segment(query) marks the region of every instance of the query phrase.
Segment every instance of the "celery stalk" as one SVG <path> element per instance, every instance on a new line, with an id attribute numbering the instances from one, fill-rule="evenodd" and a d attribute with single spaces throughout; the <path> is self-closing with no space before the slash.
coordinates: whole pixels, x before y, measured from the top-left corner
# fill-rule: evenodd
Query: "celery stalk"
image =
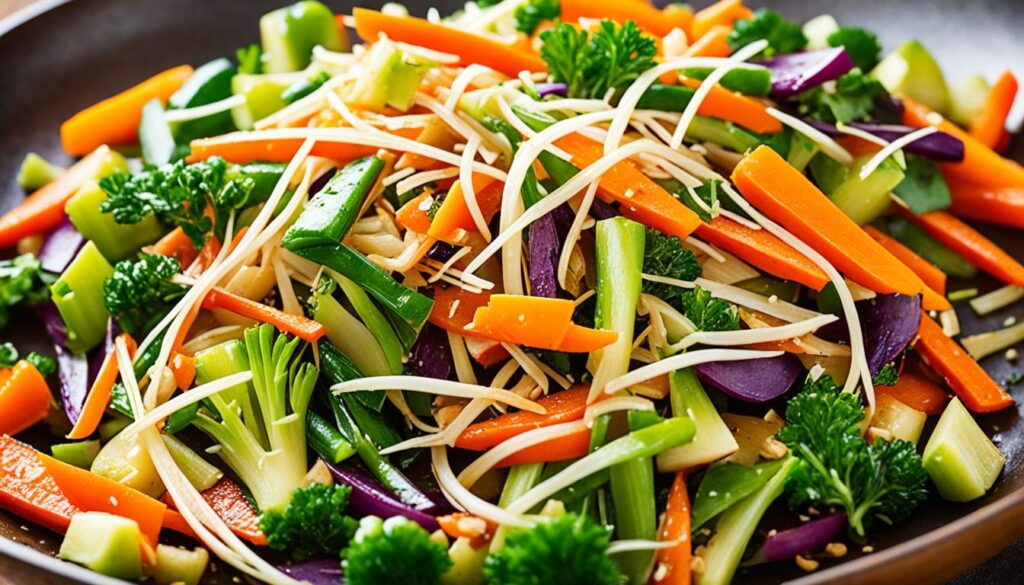
<path id="1" fill-rule="evenodd" d="M 145 216 L 138 224 L 122 224 L 115 221 L 113 215 L 100 211 L 100 204 L 108 198 L 106 192 L 94 181 L 90 180 L 83 184 L 65 206 L 65 211 L 76 228 L 85 238 L 94 242 L 101 253 L 112 262 L 122 260 L 138 252 L 141 247 L 158 240 L 165 230 L 153 214 Z"/>
<path id="2" fill-rule="evenodd" d="M 65 170 L 52 164 L 43 157 L 33 151 L 25 156 L 19 168 L 16 180 L 19 186 L 26 191 L 34 191 L 51 182 L 61 175 Z"/>
<path id="3" fill-rule="evenodd" d="M 401 342 L 385 316 L 361 287 L 351 280 L 332 271 L 331 275 L 337 282 L 350 303 L 379 345 L 390 367 L 390 373 L 396 375 L 401 374 L 404 368 L 402 360 L 404 354 Z"/>
<path id="4" fill-rule="evenodd" d="M 922 463 L 944 499 L 963 502 L 981 497 L 993 484 L 1005 464 L 1005 457 L 977 424 L 958 398 L 953 398 L 941 416 L 923 452 Z"/>
<path id="5" fill-rule="evenodd" d="M 533 463 L 513 466 L 509 469 L 499 501 L 499 507 L 506 508 L 537 484 L 541 477 L 544 467 L 544 463 Z M 507 534 L 507 527 L 499 526 L 496 530 L 490 545 L 490 552 L 500 551 L 503 547 L 505 538 Z"/>
<path id="6" fill-rule="evenodd" d="M 51 453 L 53 457 L 61 461 L 83 469 L 89 469 L 93 461 L 99 453 L 101 447 L 99 440 L 90 440 L 86 441 L 56 444 L 51 446 Z"/>
<path id="7" fill-rule="evenodd" d="M 105 336 L 109 314 L 103 302 L 103 287 L 105 280 L 113 274 L 113 268 L 93 242 L 88 242 L 56 282 L 51 287 L 52 299 L 63 319 L 67 330 L 66 346 L 74 353 L 83 353 L 99 344 Z"/>
<path id="8" fill-rule="evenodd" d="M 217 468 L 175 437 L 164 434 L 162 438 L 172 458 L 192 485 L 200 492 L 210 488 L 223 477 L 223 473 Z"/>
<path id="9" fill-rule="evenodd" d="M 196 381 L 201 385 L 238 373 L 249 370 L 249 362 L 245 347 L 240 340 L 231 340 L 195 353 Z M 254 393 L 251 382 L 244 382 L 222 391 L 221 396 L 228 402 L 234 401 L 241 409 L 245 420 L 254 421 L 253 432 L 261 442 L 266 440 L 266 431 L 262 426 L 254 406 Z"/>
<path id="10" fill-rule="evenodd" d="M 693 442 L 661 453 L 657 456 L 658 471 L 663 472 L 673 472 L 706 464 L 730 455 L 738 449 L 738 445 L 730 430 L 721 418 L 702 386 L 693 369 L 678 370 L 670 374 L 670 403 L 673 416 L 679 417 L 684 416 L 691 418 L 697 428 L 697 435 Z"/>

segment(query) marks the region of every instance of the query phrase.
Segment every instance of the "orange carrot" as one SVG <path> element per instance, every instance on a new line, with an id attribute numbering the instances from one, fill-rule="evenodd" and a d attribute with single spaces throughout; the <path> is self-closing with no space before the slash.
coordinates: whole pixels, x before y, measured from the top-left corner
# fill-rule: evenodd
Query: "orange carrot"
<path id="1" fill-rule="evenodd" d="M 163 520 L 165 504 L 138 491 L 122 484 L 86 470 L 67 464 L 41 453 L 37 453 L 38 458 L 64 495 L 73 505 L 86 511 L 100 511 L 132 519 L 138 524 L 142 534 L 150 545 L 156 547 Z"/>
<path id="2" fill-rule="evenodd" d="M 900 242 L 871 226 L 865 226 L 865 230 L 871 237 L 916 274 L 927 285 L 923 291 L 923 305 L 926 310 L 934 310 L 941 311 L 948 310 L 953 307 L 944 296 L 946 288 L 947 275 Z"/>
<path id="3" fill-rule="evenodd" d="M 436 518 L 440 528 L 448 536 L 452 538 L 465 538 L 470 539 L 470 545 L 476 550 L 488 544 L 496 529 L 496 525 L 481 518 L 464 512 L 455 512 Z M 486 528 L 482 533 L 474 529 L 480 526 L 479 521 L 485 522 Z M 474 520 L 470 523 L 463 520 Z"/>
<path id="4" fill-rule="evenodd" d="M 545 349 L 572 352 L 591 352 L 615 342 L 618 332 L 583 328 L 574 325 L 571 320 L 575 305 L 571 300 L 528 296 L 498 294 L 491 296 L 488 305 L 477 309 L 474 315 L 472 333 L 500 342 Z"/>
<path id="5" fill-rule="evenodd" d="M 185 339 L 198 317 L 200 311 L 201 305 L 193 304 L 189 309 L 183 321 L 181 328 L 179 329 L 172 345 L 172 353 L 180 351 Z"/>
<path id="6" fill-rule="evenodd" d="M 1024 187 L 1009 186 L 1005 187 L 985 187 L 971 184 L 949 175 L 947 179 L 953 203 L 949 209 L 956 216 L 1020 229 L 1024 227 Z"/>
<path id="7" fill-rule="evenodd" d="M 815 264 L 790 246 L 765 230 L 755 230 L 719 215 L 710 222 L 702 224 L 696 232 L 700 238 L 734 255 L 760 269 L 776 277 L 797 282 L 819 291 L 829 282 L 827 275 Z"/>
<path id="8" fill-rule="evenodd" d="M 114 145 L 132 144 L 137 142 L 137 134 L 144 104 L 155 98 L 165 103 L 191 75 L 194 69 L 186 64 L 162 72 L 125 91 L 91 106 L 76 114 L 60 126 L 61 140 L 65 151 L 74 156 L 84 156 L 103 144 Z"/>
<path id="9" fill-rule="evenodd" d="M 464 328 L 472 322 L 477 309 L 488 305 L 491 294 L 485 290 L 479 293 L 473 293 L 456 286 L 438 284 L 434 285 L 434 303 L 428 320 L 435 325 L 450 332 L 479 339 L 480 335 Z"/>
<path id="10" fill-rule="evenodd" d="M 7 379 L 0 387 L 0 434 L 14 435 L 32 426 L 45 418 L 53 407 L 53 397 L 44 377 L 33 364 L 25 360 L 20 360 L 12 369 Z"/>
<path id="11" fill-rule="evenodd" d="M 913 272 L 876 242 L 851 220 L 802 174 L 769 147 L 761 146 L 743 159 L 732 173 L 732 181 L 752 204 L 812 247 L 855 282 L 879 293 L 898 293 L 912 296 L 920 293 L 925 285 Z"/>
<path id="12" fill-rule="evenodd" d="M 185 160 L 189 163 L 202 161 L 214 156 L 218 156 L 230 162 L 241 164 L 260 161 L 269 162 L 290 162 L 303 143 L 305 139 L 293 138 L 269 140 L 258 138 L 251 138 L 242 133 L 232 133 L 225 135 L 194 140 L 190 143 L 191 153 Z M 374 155 L 379 148 L 360 145 L 336 142 L 319 142 L 311 149 L 311 155 L 328 158 L 341 162 L 346 162 L 360 157 Z"/>
<path id="13" fill-rule="evenodd" d="M 512 438 L 528 431 L 553 425 L 583 419 L 587 406 L 587 398 L 590 390 L 588 386 L 578 385 L 542 398 L 537 402 L 546 410 L 545 414 L 522 411 L 507 413 L 467 427 L 456 440 L 455 446 L 464 449 L 478 451 L 486 450 Z"/>
<path id="14" fill-rule="evenodd" d="M 88 393 L 79 416 L 67 438 L 75 440 L 84 439 L 95 432 L 110 401 L 112 389 L 119 375 L 119 371 L 115 353 L 110 351 L 105 357 L 98 373 Z M 120 336 L 124 341 L 128 349 L 129 357 L 134 357 L 136 349 L 136 341 L 128 334 L 123 332 Z"/>
<path id="15" fill-rule="evenodd" d="M 968 225 L 947 212 L 940 211 L 930 212 L 919 216 L 904 208 L 897 206 L 901 214 L 918 225 L 939 242 L 958 253 L 974 265 L 1004 282 L 1017 286 L 1024 286 L 1024 266 L 1004 251 L 1000 247 Z"/>
<path id="16" fill-rule="evenodd" d="M 181 227 L 177 227 L 152 245 L 151 249 L 152 253 L 172 257 L 177 259 L 183 270 L 192 264 L 196 258 L 198 253 L 193 242 L 185 233 Z"/>
<path id="17" fill-rule="evenodd" d="M 721 25 L 731 29 L 735 20 L 751 18 L 753 14 L 751 10 L 743 5 L 742 0 L 719 0 L 719 1 L 697 12 L 694 16 L 690 39 L 699 39 L 714 26 Z"/>
<path id="18" fill-rule="evenodd" d="M 666 573 L 657 581 L 657 585 L 689 585 L 691 581 L 690 563 L 692 556 L 691 523 L 690 503 L 687 489 L 685 472 L 677 472 L 669 492 L 665 513 L 658 531 L 658 542 L 678 542 L 674 546 L 656 551 L 655 566 L 666 568 Z"/>
<path id="19" fill-rule="evenodd" d="M 490 367 L 506 361 L 510 356 L 507 350 L 498 342 L 480 339 L 470 336 L 468 331 L 465 340 L 467 350 L 471 357 L 478 363 L 485 367 Z"/>
<path id="20" fill-rule="evenodd" d="M 692 45 L 686 50 L 685 55 L 689 57 L 727 57 L 732 53 L 727 41 L 731 28 L 723 25 L 715 25 L 705 33 L 694 41 Z"/>
<path id="21" fill-rule="evenodd" d="M 60 533 L 65 532 L 72 516 L 83 511 L 68 500 L 37 456 L 35 449 L 6 435 L 0 435 L 0 507 L 19 517 Z"/>
<path id="22" fill-rule="evenodd" d="M 561 19 L 566 22 L 576 22 L 581 18 L 611 19 L 621 24 L 629 20 L 634 21 L 639 28 L 658 36 L 663 36 L 667 34 L 681 22 L 678 18 L 670 18 L 660 10 L 650 4 L 639 2 L 625 2 L 614 0 L 601 1 L 587 0 L 560 0 L 561 12 Z"/>
<path id="23" fill-rule="evenodd" d="M 695 15 L 692 8 L 684 4 L 675 3 L 665 7 L 662 11 L 663 17 L 667 21 L 670 32 L 672 28 L 678 28 L 688 35 L 693 23 Z"/>
<path id="24" fill-rule="evenodd" d="M 202 272 L 209 268 L 213 261 L 221 250 L 221 244 L 219 239 L 215 236 L 211 236 L 199 251 L 198 256 L 199 266 Z"/>
<path id="25" fill-rule="evenodd" d="M 546 463 L 572 460 L 585 456 L 589 451 L 591 432 L 589 428 L 584 426 L 566 435 L 537 444 L 515 452 L 497 463 L 496 467 L 501 468 L 534 463 Z"/>
<path id="26" fill-rule="evenodd" d="M 1006 128 L 1007 118 L 1013 106 L 1018 90 L 1018 82 L 1013 73 L 1007 70 L 1003 73 L 992 87 L 988 96 L 983 110 L 979 117 L 971 121 L 969 128 L 970 135 L 986 146 L 994 150 L 1000 150 L 1008 144 L 1009 134 Z"/>
<path id="27" fill-rule="evenodd" d="M 197 536 L 180 513 L 168 507 L 164 511 L 162 523 L 162 527 L 192 538 L 198 540 Z"/>
<path id="28" fill-rule="evenodd" d="M 456 230 L 477 231 L 476 225 L 471 216 L 460 181 L 456 181 L 452 185 L 432 221 L 427 233 L 432 237 L 450 242 Z M 504 183 L 485 175 L 476 174 L 472 176 L 473 189 L 478 206 L 485 222 L 489 222 L 500 207 Z"/>
<path id="29" fill-rule="evenodd" d="M 426 234 L 430 231 L 431 221 L 427 211 L 432 205 L 434 193 L 428 190 L 422 193 L 418 196 L 406 202 L 396 213 L 396 221 L 405 228 L 420 234 Z"/>
<path id="30" fill-rule="evenodd" d="M 513 77 L 523 70 L 535 72 L 548 70 L 546 64 L 537 54 L 521 50 L 482 36 L 454 28 L 431 23 L 424 19 L 408 16 L 393 16 L 362 8 L 355 8 L 353 12 L 357 34 L 366 42 L 376 42 L 380 33 L 385 33 L 390 40 L 416 44 L 430 49 L 460 56 L 460 65 L 479 63 Z"/>
<path id="31" fill-rule="evenodd" d="M 951 338 L 945 335 L 940 327 L 923 310 L 919 334 L 919 338 L 914 348 L 930 367 L 944 378 L 946 382 L 971 411 L 981 413 L 997 411 L 1014 404 L 1013 398 L 989 376 L 987 372 Z"/>
<path id="32" fill-rule="evenodd" d="M 267 542 L 266 537 L 259 528 L 259 518 L 246 498 L 239 486 L 229 479 L 223 478 L 216 482 L 213 486 L 202 492 L 202 496 L 215 512 L 229 527 L 238 536 L 258 546 L 266 546 Z"/>
<path id="33" fill-rule="evenodd" d="M 946 177 L 955 177 L 967 182 L 986 187 L 1024 187 L 1024 166 L 1002 157 L 990 148 L 960 128 L 924 106 L 904 97 L 904 108 L 903 123 L 909 126 L 920 127 L 930 125 L 933 120 L 938 122 L 937 128 L 963 141 L 965 148 L 964 160 L 960 162 L 941 163 L 941 169 Z"/>
<path id="34" fill-rule="evenodd" d="M 759 100 L 726 89 L 716 84 L 698 108 L 698 114 L 721 119 L 736 123 L 755 132 L 767 134 L 781 132 L 783 128 L 782 123 L 777 119 L 768 114 L 767 107 Z M 701 81 L 693 79 L 684 79 L 682 84 L 692 88 L 700 87 Z"/>
<path id="35" fill-rule="evenodd" d="M 936 415 L 941 414 L 950 396 L 946 390 L 923 377 L 913 373 L 904 371 L 900 375 L 896 384 L 892 386 L 875 386 L 876 396 L 888 396 L 910 407 L 930 415 Z"/>
<path id="36" fill-rule="evenodd" d="M 222 309 L 262 322 L 270 323 L 280 330 L 296 336 L 308 342 L 313 343 L 326 334 L 326 327 L 315 321 L 300 315 L 293 315 L 280 310 L 246 298 L 218 286 L 209 291 L 202 303 L 202 307 L 207 310 Z"/>
<path id="37" fill-rule="evenodd" d="M 176 386 L 181 390 L 186 390 L 190 388 L 195 378 L 196 370 L 196 363 L 193 357 L 177 352 L 172 355 L 168 364 L 175 380 Z"/>
<path id="38" fill-rule="evenodd" d="M 668 234 L 684 238 L 689 236 L 700 224 L 700 218 L 687 207 L 639 170 L 632 161 L 624 160 L 614 165 L 601 177 L 598 192 L 605 201 L 618 201 L 623 214 Z M 556 145 L 571 155 L 573 164 L 581 168 L 588 167 L 603 156 L 604 145 L 578 134 L 571 134 L 555 141 Z"/>

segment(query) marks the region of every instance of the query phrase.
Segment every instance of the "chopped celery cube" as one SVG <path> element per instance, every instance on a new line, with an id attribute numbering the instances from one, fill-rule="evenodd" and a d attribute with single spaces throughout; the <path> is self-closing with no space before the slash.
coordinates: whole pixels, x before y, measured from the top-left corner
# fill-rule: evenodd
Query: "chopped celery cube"
<path id="1" fill-rule="evenodd" d="M 53 165 L 44 158 L 36 153 L 31 152 L 25 156 L 21 165 L 16 179 L 19 186 L 26 191 L 33 191 L 51 182 L 64 172 L 62 169 Z"/>
<path id="2" fill-rule="evenodd" d="M 738 445 L 730 430 L 719 415 L 692 368 L 675 371 L 669 375 L 670 401 L 673 417 L 685 416 L 693 420 L 698 432 L 692 442 L 660 453 L 656 459 L 659 472 L 666 473 L 707 464 L 728 456 L 738 450 Z"/>
<path id="3" fill-rule="evenodd" d="M 922 460 L 925 469 L 931 477 L 942 497 L 947 500 L 965 502 L 981 497 L 992 486 L 1005 464 L 1005 457 L 977 424 L 958 398 L 953 398 L 941 416 L 924 450 Z"/>
<path id="4" fill-rule="evenodd" d="M 58 555 L 62 559 L 77 563 L 99 573 L 120 579 L 137 580 L 142 576 L 142 562 L 139 541 L 141 537 L 139 526 L 134 520 L 101 512 L 81 512 L 72 517 Z"/>
<path id="5" fill-rule="evenodd" d="M 78 442 L 55 444 L 51 446 L 51 453 L 53 457 L 61 461 L 80 468 L 88 469 L 100 451 L 100 443 L 97 439 Z"/>
<path id="6" fill-rule="evenodd" d="M 957 124 L 967 127 L 983 113 L 991 90 L 990 84 L 983 76 L 973 75 L 955 84 L 950 87 L 951 97 L 950 116 Z"/>
<path id="7" fill-rule="evenodd" d="M 333 51 L 345 50 L 349 44 L 336 24 L 334 14 L 328 7 L 314 0 L 303 0 L 292 5 L 270 12 L 261 17 L 259 25 L 264 56 L 264 65 L 267 72 L 278 73 L 302 70 L 310 64 L 313 48 L 318 45 Z"/>
<path id="8" fill-rule="evenodd" d="M 864 225 L 876 219 L 886 211 L 890 204 L 890 192 L 903 181 L 905 174 L 893 157 L 888 158 L 864 179 L 859 178 L 860 169 L 873 157 L 864 156 L 856 158 L 845 180 L 834 188 L 829 194 L 830 199 L 848 216 L 859 225 Z"/>
<path id="9" fill-rule="evenodd" d="M 433 64 L 423 59 L 403 52 L 393 43 L 381 40 L 375 43 L 367 60 L 367 73 L 358 80 L 349 94 L 349 101 L 370 108 L 379 109 L 387 105 L 403 110 L 408 109 L 412 104 L 417 89 L 425 74 Z"/>
<path id="10" fill-rule="evenodd" d="M 231 116 L 236 127 L 241 130 L 251 130 L 255 122 L 283 108 L 286 104 L 281 95 L 291 82 L 279 79 L 273 76 L 244 74 L 237 74 L 232 79 L 232 92 L 236 95 L 243 95 L 246 99 L 246 103 L 235 107 L 231 111 Z"/>
<path id="11" fill-rule="evenodd" d="M 65 210 L 71 221 L 83 236 L 94 243 L 104 257 L 112 261 L 122 260 L 138 252 L 141 247 L 159 239 L 164 230 L 154 215 L 147 215 L 137 224 L 121 224 L 116 222 L 112 214 L 100 212 L 100 205 L 108 196 L 96 181 L 91 180 L 84 183 L 66 205 Z"/>
<path id="12" fill-rule="evenodd" d="M 209 562 L 209 554 L 205 548 L 200 547 L 190 550 L 162 544 L 158 544 L 156 551 L 156 561 L 153 566 L 147 568 L 147 572 L 157 585 L 181 584 L 186 585 L 198 585 Z"/>
<path id="13" fill-rule="evenodd" d="M 66 327 L 67 335 L 66 345 L 74 353 L 84 353 L 99 344 L 105 335 L 109 314 L 103 302 L 103 285 L 106 279 L 113 274 L 113 268 L 93 242 L 88 242 L 64 272 L 51 287 L 52 300 L 61 315 Z"/>
<path id="14" fill-rule="evenodd" d="M 902 439 L 917 444 L 923 429 L 927 416 L 924 412 L 915 409 L 895 399 L 888 397 L 879 396 L 876 405 L 876 409 L 870 425 L 869 432 L 873 429 L 880 430 L 891 435 L 892 439 Z"/>

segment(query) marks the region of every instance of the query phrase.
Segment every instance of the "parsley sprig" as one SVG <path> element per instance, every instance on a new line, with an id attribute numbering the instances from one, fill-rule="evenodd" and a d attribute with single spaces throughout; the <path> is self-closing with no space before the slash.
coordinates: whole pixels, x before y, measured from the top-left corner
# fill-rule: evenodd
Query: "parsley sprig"
<path id="1" fill-rule="evenodd" d="M 585 30 L 579 30 L 567 23 L 556 21 L 553 28 L 541 33 L 541 56 L 548 65 L 553 81 L 566 83 L 569 87 L 568 96 L 574 98 L 602 99 L 610 89 L 621 90 L 630 84 L 642 73 L 653 66 L 656 49 L 655 40 L 642 34 L 634 21 L 628 21 L 621 25 L 609 20 L 601 20 L 597 31 L 592 34 Z"/>

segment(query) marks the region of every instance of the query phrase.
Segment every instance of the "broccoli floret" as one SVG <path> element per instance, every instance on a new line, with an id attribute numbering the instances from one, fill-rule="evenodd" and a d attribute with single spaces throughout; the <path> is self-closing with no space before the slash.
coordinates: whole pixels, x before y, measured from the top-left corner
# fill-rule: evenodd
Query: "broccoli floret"
<path id="1" fill-rule="evenodd" d="M 874 385 L 887 386 L 893 386 L 898 382 L 899 376 L 899 372 L 894 361 L 885 364 L 879 372 L 873 376 L 872 382 Z"/>
<path id="2" fill-rule="evenodd" d="M 701 331 L 732 331 L 740 328 L 739 312 L 735 306 L 724 300 L 714 296 L 708 291 L 698 286 L 691 290 L 683 290 L 680 294 L 680 300 L 685 316 Z"/>
<path id="3" fill-rule="evenodd" d="M 751 19 L 743 19 L 735 21 L 733 29 L 727 37 L 727 43 L 734 52 L 753 42 L 763 39 L 767 40 L 769 44 L 762 54 L 767 58 L 780 53 L 790 53 L 801 50 L 807 45 L 808 41 L 799 24 L 787 20 L 773 10 L 761 9 L 756 12 Z"/>
<path id="4" fill-rule="evenodd" d="M 31 254 L 22 254 L 12 259 L 0 261 L 0 330 L 5 328 L 9 320 L 10 310 L 20 303 L 41 303 L 49 300 L 49 285 L 53 283 L 54 277 L 42 269 L 39 259 Z"/>
<path id="5" fill-rule="evenodd" d="M 875 519 L 891 524 L 904 518 L 928 496 L 925 484 L 928 477 L 913 443 L 900 439 L 892 441 L 878 440 L 869 445 L 860 432 L 860 423 L 865 414 L 857 395 L 840 391 L 830 376 L 822 376 L 816 381 L 809 378 L 802 391 L 790 400 L 786 412 L 786 424 L 776 436 L 800 460 L 786 481 L 790 505 L 795 508 L 811 505 L 840 507 L 845 509 L 853 536 L 862 540 Z"/>
<path id="6" fill-rule="evenodd" d="M 878 39 L 873 33 L 857 27 L 841 27 L 829 36 L 827 40 L 830 46 L 835 47 L 842 46 L 856 66 L 863 71 L 871 71 L 878 63 L 882 48 Z"/>
<path id="7" fill-rule="evenodd" d="M 667 236 L 653 228 L 646 228 L 643 268 L 643 273 L 686 281 L 692 281 L 701 275 L 701 268 L 694 253 L 682 245 L 682 241 L 677 236 Z M 670 302 L 678 298 L 683 290 L 677 286 L 644 280 L 643 291 Z"/>
<path id="8" fill-rule="evenodd" d="M 452 562 L 443 546 L 431 540 L 430 535 L 421 527 L 403 517 L 397 516 L 384 521 L 374 516 L 367 516 L 360 521 L 359 528 L 349 546 L 343 553 L 343 565 L 348 585 L 378 585 L 384 583 L 394 583 L 404 585 L 439 585 L 443 574 L 451 567 Z"/>
<path id="9" fill-rule="evenodd" d="M 320 553 L 335 555 L 342 550 L 355 533 L 358 526 L 357 521 L 344 514 L 352 490 L 348 485 L 332 485 L 313 484 L 308 487 L 296 490 L 284 511 L 268 511 L 261 516 L 259 526 L 266 536 L 270 548 L 280 551 L 289 551 L 294 561 L 300 562 Z"/>
<path id="10" fill-rule="evenodd" d="M 509 532 L 504 546 L 500 551 L 490 554 L 485 561 L 484 572 L 489 585 L 537 585 L 551 583 L 562 585 L 616 585 L 624 581 L 624 577 L 617 567 L 606 554 L 611 538 L 610 532 L 587 517 L 568 514 L 548 522 L 543 522 L 530 529 L 518 529 Z"/>
<path id="11" fill-rule="evenodd" d="M 561 13 L 559 0 L 531 0 L 519 6 L 514 13 L 516 31 L 517 30 L 530 35 L 534 33 L 539 25 L 546 21 L 552 20 L 559 17 Z"/>
<path id="12" fill-rule="evenodd" d="M 246 352 L 252 374 L 253 402 L 250 416 L 243 415 L 240 406 L 234 401 L 228 402 L 222 393 L 207 398 L 216 413 L 200 410 L 193 424 L 223 447 L 217 453 L 249 488 L 259 509 L 264 513 L 285 510 L 295 490 L 304 486 L 307 471 L 306 416 L 310 399 L 316 383 L 318 371 L 311 363 L 301 363 L 301 352 L 296 352 L 300 339 L 277 333 L 273 325 L 263 324 L 246 330 L 244 336 Z M 263 436 L 263 430 L 268 438 L 264 445 L 257 437 Z"/>
<path id="13" fill-rule="evenodd" d="M 105 282 L 103 288 L 104 304 L 110 314 L 116 317 L 123 330 L 137 337 L 148 332 L 187 291 L 185 287 L 171 282 L 172 278 L 182 271 L 180 265 L 174 258 L 157 254 L 146 255 L 137 261 L 123 260 L 115 265 L 114 272 Z"/>

